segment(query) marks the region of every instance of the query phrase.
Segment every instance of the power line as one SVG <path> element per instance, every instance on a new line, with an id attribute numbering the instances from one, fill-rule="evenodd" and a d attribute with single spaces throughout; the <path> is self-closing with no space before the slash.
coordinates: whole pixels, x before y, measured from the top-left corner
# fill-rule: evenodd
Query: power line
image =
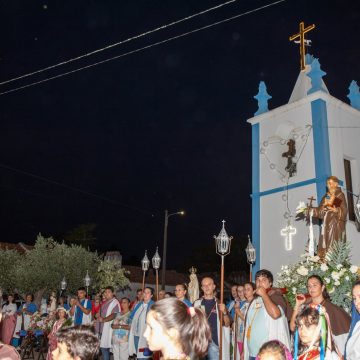
<path id="1" fill-rule="evenodd" d="M 43 68 L 11 79 L 1 82 L 0 81 L 0 85 L 2 85 L 16 81 L 37 74 L 44 72 L 48 70 L 53 69 L 58 67 L 81 59 L 101 52 L 109 49 L 129 42 L 143 37 L 145 36 L 178 24 L 184 22 L 193 18 L 215 10 L 235 2 L 236 0 L 231 0 L 226 2 L 186 17 L 158 27 L 140 34 L 136 35 L 121 41 L 108 45 L 104 47 L 70 59 L 61 62 L 54 65 Z"/>
<path id="2" fill-rule="evenodd" d="M 0 167 L 23 175 L 31 177 L 44 182 L 50 183 L 54 185 L 58 186 L 77 192 L 81 193 L 84 195 L 90 196 L 122 207 L 148 215 L 154 216 L 154 213 L 148 210 L 128 205 L 101 195 L 100 195 L 68 185 L 59 182 L 22 170 L 0 163 Z"/>
<path id="3" fill-rule="evenodd" d="M 169 42 L 189 35 L 218 25 L 250 14 L 264 9 L 278 4 L 287 1 L 285 0 L 279 0 L 269 4 L 259 7 L 237 15 L 224 19 L 202 27 L 198 28 L 176 36 L 171 37 L 131 51 L 88 65 L 54 76 L 35 82 L 12 89 L 5 91 L 0 93 L 0 96 L 24 89 L 62 77 L 102 64 L 109 62 L 116 59 L 122 58 L 129 55 L 140 52 L 147 49 Z"/>

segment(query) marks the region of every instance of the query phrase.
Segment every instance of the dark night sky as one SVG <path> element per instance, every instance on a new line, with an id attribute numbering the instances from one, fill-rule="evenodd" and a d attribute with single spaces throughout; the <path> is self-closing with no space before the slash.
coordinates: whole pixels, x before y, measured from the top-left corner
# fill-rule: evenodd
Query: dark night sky
<path id="1" fill-rule="evenodd" d="M 288 41 L 289 36 L 297 31 L 299 21 L 318 26 L 310 37 L 313 42 L 310 52 L 319 58 L 323 68 L 327 73 L 325 80 L 331 94 L 345 101 L 349 83 L 353 79 L 360 80 L 360 5 L 360 1 L 289 0 L 273 7 L 100 66 L 0 97 L 0 211 L 1 241 L 32 243 L 39 231 L 47 235 L 64 233 L 82 223 L 97 223 L 98 249 L 119 249 L 125 257 L 142 256 L 146 247 L 152 255 L 156 244 L 162 245 L 163 212 L 167 207 L 170 211 L 187 210 L 187 217 L 171 217 L 169 229 L 169 256 L 173 266 L 181 261 L 180 252 L 213 241 L 211 237 L 219 232 L 222 218 L 226 218 L 228 232 L 237 239 L 250 232 L 251 224 L 251 127 L 245 122 L 257 109 L 254 99 L 259 81 L 264 80 L 272 97 L 269 107 L 274 108 L 287 102 L 299 71 L 298 47 Z M 0 0 L 0 81 L 38 69 L 110 44 L 219 4 L 221 0 L 55 1 Z M 243 12 L 271 2 L 262 0 L 239 0 L 232 4 L 192 20 L 32 78 L 36 80 L 126 52 Z M 6 169 L 5 165 L 110 199 L 113 203 Z M 1 91 L 28 83 L 30 78 L 0 87 Z"/>

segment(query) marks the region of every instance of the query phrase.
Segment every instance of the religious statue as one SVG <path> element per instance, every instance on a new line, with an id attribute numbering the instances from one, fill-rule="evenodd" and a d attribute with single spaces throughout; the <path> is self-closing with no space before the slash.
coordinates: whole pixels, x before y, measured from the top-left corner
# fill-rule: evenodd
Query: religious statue
<path id="1" fill-rule="evenodd" d="M 345 196 L 339 186 L 339 179 L 335 176 L 330 176 L 327 180 L 327 186 L 328 192 L 323 197 L 318 207 L 310 207 L 309 210 L 314 218 L 322 219 L 321 233 L 318 244 L 318 248 L 317 255 L 324 258 L 331 245 L 335 241 L 345 241 L 345 232 L 347 217 L 347 205 Z"/>
<path id="2" fill-rule="evenodd" d="M 296 168 L 296 162 L 293 162 L 293 159 L 296 154 L 296 144 L 295 140 L 291 139 L 289 139 L 287 143 L 288 149 L 288 151 L 283 153 L 282 152 L 282 157 L 288 158 L 287 159 L 287 165 L 285 169 L 289 174 L 289 177 L 293 177 L 296 173 L 297 169 Z"/>
<path id="3" fill-rule="evenodd" d="M 199 284 L 196 273 L 197 271 L 197 269 L 193 267 L 192 266 L 189 270 L 190 274 L 189 279 L 190 277 L 190 281 L 188 285 L 188 293 L 190 302 L 194 304 L 195 300 L 199 299 Z"/>

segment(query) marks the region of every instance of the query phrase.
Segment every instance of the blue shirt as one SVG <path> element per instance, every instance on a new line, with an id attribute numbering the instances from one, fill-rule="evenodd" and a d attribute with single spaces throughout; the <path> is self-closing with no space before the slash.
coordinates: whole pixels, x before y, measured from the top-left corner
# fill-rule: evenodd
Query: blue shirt
<path id="1" fill-rule="evenodd" d="M 80 308 L 81 307 L 76 306 L 75 316 L 74 323 L 76 325 L 80 325 L 82 324 L 83 312 Z M 86 299 L 85 299 L 80 302 L 81 305 L 87 309 L 91 310 L 92 308 L 91 301 Z M 87 300 L 87 303 L 86 308 L 85 305 L 84 305 Z"/>
<path id="2" fill-rule="evenodd" d="M 205 313 L 211 330 L 212 340 L 214 344 L 218 345 L 217 321 L 217 313 L 216 304 L 217 306 L 215 299 L 203 299 L 201 303 L 201 305 L 205 307 Z"/>
<path id="3" fill-rule="evenodd" d="M 36 304 L 32 303 L 26 303 L 22 305 L 21 310 L 25 308 L 26 308 L 26 310 L 30 312 L 32 314 L 33 314 L 37 311 L 37 307 Z"/>

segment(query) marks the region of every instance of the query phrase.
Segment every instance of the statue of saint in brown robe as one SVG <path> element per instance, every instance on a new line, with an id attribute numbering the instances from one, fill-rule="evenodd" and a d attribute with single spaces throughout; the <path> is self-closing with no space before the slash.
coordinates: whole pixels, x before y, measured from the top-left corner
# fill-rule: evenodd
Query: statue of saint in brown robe
<path id="1" fill-rule="evenodd" d="M 321 257 L 325 257 L 326 253 L 329 249 L 333 241 L 338 241 L 345 240 L 345 229 L 347 217 L 347 205 L 345 196 L 338 185 L 338 179 L 334 176 L 332 176 L 328 179 L 327 184 L 329 191 L 322 199 L 318 207 L 316 208 L 312 208 L 314 217 L 321 219 L 323 221 L 318 246 L 318 250 L 317 254 Z"/>

